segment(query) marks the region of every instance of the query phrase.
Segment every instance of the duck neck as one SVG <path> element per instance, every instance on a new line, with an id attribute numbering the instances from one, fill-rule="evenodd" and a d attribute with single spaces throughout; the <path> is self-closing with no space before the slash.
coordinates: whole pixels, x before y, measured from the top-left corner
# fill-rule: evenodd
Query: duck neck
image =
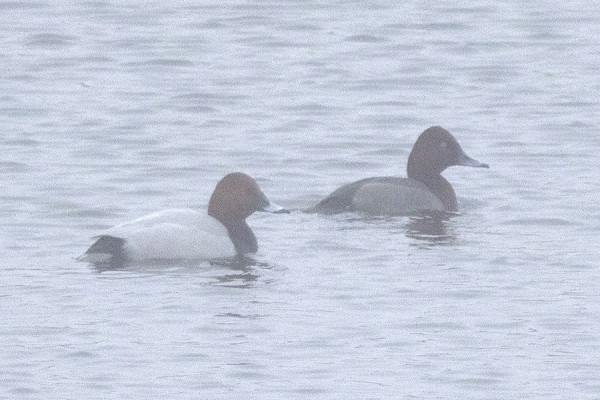
<path id="1" fill-rule="evenodd" d="M 209 215 L 216 219 L 227 228 L 229 236 L 235 247 L 236 252 L 239 256 L 248 253 L 255 253 L 258 248 L 257 240 L 253 232 L 243 217 L 239 216 L 232 217 L 222 212 L 220 213 L 218 208 L 211 208 L 209 204 L 208 216 Z"/>
<path id="2" fill-rule="evenodd" d="M 234 245 L 237 253 L 239 255 L 250 253 L 255 253 L 258 249 L 257 240 L 253 232 L 245 220 L 235 223 L 230 223 L 225 225 L 228 231 L 228 234 Z"/>
<path id="3" fill-rule="evenodd" d="M 455 193 L 451 185 L 444 177 L 439 174 L 430 174 L 418 173 L 414 170 L 408 169 L 408 177 L 424 184 L 442 203 L 447 211 L 451 211 L 453 212 L 457 211 L 457 202 Z"/>

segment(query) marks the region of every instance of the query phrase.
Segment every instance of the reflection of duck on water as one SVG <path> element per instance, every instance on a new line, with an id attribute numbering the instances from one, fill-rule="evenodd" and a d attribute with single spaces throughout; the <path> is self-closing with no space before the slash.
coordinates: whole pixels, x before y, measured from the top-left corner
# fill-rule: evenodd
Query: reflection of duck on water
<path id="1" fill-rule="evenodd" d="M 409 221 L 406 225 L 406 236 L 419 241 L 413 245 L 427 247 L 442 245 L 451 245 L 456 243 L 457 237 L 451 224 L 451 220 L 452 214 L 429 212 L 420 216 L 409 217 Z"/>

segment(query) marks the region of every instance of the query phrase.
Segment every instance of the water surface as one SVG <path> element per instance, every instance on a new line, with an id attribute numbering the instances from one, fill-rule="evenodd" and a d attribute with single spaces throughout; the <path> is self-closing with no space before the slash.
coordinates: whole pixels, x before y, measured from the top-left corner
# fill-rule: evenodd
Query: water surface
<path id="1" fill-rule="evenodd" d="M 0 170 L 2 177 L 0 243 L 4 256 L 0 277 L 0 398 L 245 398 L 278 399 L 287 398 L 534 399 L 596 398 L 600 388 L 600 300 L 598 294 L 599 175 L 598 72 L 600 9 L 594 2 L 579 1 L 549 6 L 542 2 L 421 3 L 264 1 L 138 3 L 134 2 L 5 2 L 0 5 Z M 259 252 L 245 265 L 234 267 L 200 262 L 136 265 L 118 271 L 101 271 L 75 260 L 91 243 L 90 236 L 119 222 L 165 208 L 182 207 L 204 208 L 218 179 L 235 169 L 253 175 L 271 199 L 296 211 L 290 215 L 253 215 L 249 220 L 259 240 Z M 368 176 L 403 175 L 410 148 L 421 131 L 435 124 L 452 131 L 469 155 L 492 166 L 490 170 L 453 167 L 444 173 L 457 192 L 461 215 L 442 220 L 411 218 L 364 218 L 358 215 L 320 216 L 300 212 L 342 184 Z"/>

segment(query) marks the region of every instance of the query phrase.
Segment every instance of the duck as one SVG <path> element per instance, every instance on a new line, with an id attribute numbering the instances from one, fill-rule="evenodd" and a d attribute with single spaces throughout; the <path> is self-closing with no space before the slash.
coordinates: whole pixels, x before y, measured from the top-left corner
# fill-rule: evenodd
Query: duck
<path id="1" fill-rule="evenodd" d="M 452 134 L 440 126 L 432 126 L 421 133 L 410 152 L 407 165 L 407 178 L 390 176 L 365 178 L 342 186 L 306 211 L 310 213 L 335 214 L 349 212 L 359 212 L 369 215 L 402 215 L 409 216 L 428 211 L 454 213 L 459 211 L 455 192 L 452 186 L 441 174 L 449 166 L 464 166 L 480 168 L 489 168 L 488 164 L 482 163 L 468 156 Z"/>
<path id="2" fill-rule="evenodd" d="M 94 237 L 96 241 L 78 260 L 98 264 L 123 265 L 128 262 L 151 260 L 173 260 L 180 259 L 207 260 L 229 258 L 254 253 L 258 250 L 257 238 L 245 220 L 256 211 L 260 211 L 281 214 L 290 211 L 270 201 L 261 190 L 255 180 L 245 173 L 235 172 L 228 174 L 219 181 L 212 194 L 206 213 L 190 209 L 170 209 L 150 214 L 115 226 Z"/>

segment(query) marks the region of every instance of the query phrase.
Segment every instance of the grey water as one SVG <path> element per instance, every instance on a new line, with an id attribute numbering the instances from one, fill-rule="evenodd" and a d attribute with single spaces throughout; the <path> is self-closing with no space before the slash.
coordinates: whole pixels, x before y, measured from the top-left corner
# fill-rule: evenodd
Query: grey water
<path id="1" fill-rule="evenodd" d="M 326 1 L 173 1 L 168 2 L 96 1 L 84 2 L 0 1 L 0 251 L 0 399 L 209 399 L 228 398 L 281 399 L 450 399 L 597 399 L 600 392 L 600 205 L 600 128 L 600 4 L 591 1 L 367 2 Z M 121 270 L 101 271 L 75 260 L 92 243 L 91 236 L 115 224 L 161 209 L 181 207 L 204 208 L 217 181 L 231 170 L 252 174 L 270 199 L 295 211 L 289 215 L 256 214 L 248 219 L 259 240 L 259 251 L 248 265 L 237 267 L 199 262 L 135 265 Z M 437 124 L 452 132 L 469 155 L 492 166 L 487 170 L 453 167 L 443 173 L 456 189 L 461 215 L 446 219 L 394 217 L 370 218 L 352 214 L 325 216 L 301 213 L 341 184 L 369 176 L 404 175 L 407 156 L 420 131 Z"/>

